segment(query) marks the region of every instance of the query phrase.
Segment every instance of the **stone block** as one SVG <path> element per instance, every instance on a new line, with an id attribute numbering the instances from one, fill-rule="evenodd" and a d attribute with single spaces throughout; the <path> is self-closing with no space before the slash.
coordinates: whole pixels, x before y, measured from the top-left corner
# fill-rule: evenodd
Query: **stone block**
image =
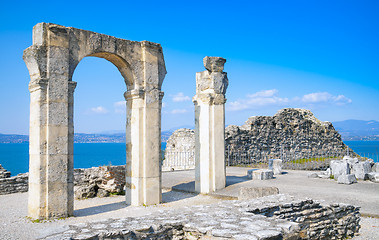
<path id="1" fill-rule="evenodd" d="M 355 174 L 356 178 L 362 180 L 367 180 L 368 178 L 368 173 L 371 172 L 371 165 L 369 161 L 361 162 L 363 161 L 356 163 L 352 165 L 352 174 Z"/>
<path id="2" fill-rule="evenodd" d="M 379 172 L 372 172 L 367 174 L 369 180 L 376 183 L 379 183 Z"/>
<path id="3" fill-rule="evenodd" d="M 354 174 L 348 174 L 344 175 L 340 175 L 337 180 L 338 183 L 341 184 L 349 184 L 356 183 L 357 181 L 357 180 Z"/>
<path id="4" fill-rule="evenodd" d="M 376 172 L 379 173 L 379 163 L 377 162 L 378 163 L 374 163 L 372 166 L 371 170 L 372 172 Z"/>
<path id="5" fill-rule="evenodd" d="M 273 159 L 273 163 L 272 167 L 274 168 L 272 168 L 274 175 L 282 174 L 282 162 L 284 162 L 280 159 Z"/>
<path id="6" fill-rule="evenodd" d="M 337 178 L 341 175 L 346 175 L 350 174 L 350 165 L 347 161 L 343 160 L 333 160 L 335 161 L 331 161 L 330 166 L 332 175 L 334 176 L 334 179 L 339 179 Z"/>
<path id="7" fill-rule="evenodd" d="M 273 171 L 271 170 L 262 169 L 254 171 L 252 173 L 253 180 L 266 180 L 273 179 Z"/>
<path id="8" fill-rule="evenodd" d="M 238 200 L 246 200 L 250 199 L 263 197 L 266 196 L 279 194 L 279 189 L 275 187 L 241 187 L 239 190 Z"/>
<path id="9" fill-rule="evenodd" d="M 348 162 L 350 165 L 351 163 L 351 165 L 359 162 L 358 158 L 354 158 L 350 156 L 344 156 L 343 160 Z"/>
<path id="10" fill-rule="evenodd" d="M 221 57 L 208 57 L 208 56 L 203 59 L 204 68 L 205 67 L 208 71 L 213 72 L 223 72 L 225 62 L 227 60 Z"/>
<path id="11" fill-rule="evenodd" d="M 253 172 L 259 170 L 257 169 L 251 169 L 247 171 L 247 178 L 249 179 L 253 179 Z"/>

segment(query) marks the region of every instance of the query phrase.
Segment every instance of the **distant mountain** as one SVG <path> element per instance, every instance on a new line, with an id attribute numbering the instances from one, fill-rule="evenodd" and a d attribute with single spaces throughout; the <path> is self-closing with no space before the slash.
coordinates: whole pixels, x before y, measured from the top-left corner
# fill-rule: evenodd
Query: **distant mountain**
<path id="1" fill-rule="evenodd" d="M 374 120 L 369 121 L 359 120 L 347 120 L 343 121 L 333 122 L 333 125 L 336 130 L 340 133 L 344 141 L 345 140 L 379 140 L 379 122 Z"/>
<path id="2" fill-rule="evenodd" d="M 126 141 L 126 137 L 125 132 L 121 132 L 113 131 L 116 133 L 97 133 L 93 134 L 81 133 L 75 133 L 74 136 L 74 142 L 77 143 L 125 143 Z M 28 143 L 29 141 L 29 136 L 27 135 L 4 134 L 3 134 L 0 134 L 0 143 Z M 173 132 L 174 131 L 163 131 L 161 134 L 161 138 L 162 142 L 166 142 Z"/>
<path id="3" fill-rule="evenodd" d="M 0 134 L 0 143 L 25 143 L 29 142 L 29 137 L 28 135 L 24 135 L 8 134 Z"/>

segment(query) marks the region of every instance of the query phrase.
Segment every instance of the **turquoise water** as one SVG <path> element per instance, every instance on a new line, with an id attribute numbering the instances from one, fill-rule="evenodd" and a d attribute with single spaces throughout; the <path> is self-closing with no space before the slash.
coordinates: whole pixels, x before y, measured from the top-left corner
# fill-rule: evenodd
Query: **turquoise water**
<path id="1" fill-rule="evenodd" d="M 126 160 L 125 143 L 74 143 L 74 168 L 87 168 L 95 166 L 112 165 L 120 165 L 125 164 Z M 0 163 L 3 167 L 11 172 L 13 176 L 21 173 L 28 172 L 28 164 L 29 159 L 28 152 L 29 143 L 22 143 L 8 144 L 0 143 Z M 345 143 L 357 153 L 363 156 L 374 159 L 374 161 L 379 162 L 378 156 L 379 148 L 379 141 L 345 141 Z M 165 149 L 166 144 L 162 142 L 162 149 Z"/>

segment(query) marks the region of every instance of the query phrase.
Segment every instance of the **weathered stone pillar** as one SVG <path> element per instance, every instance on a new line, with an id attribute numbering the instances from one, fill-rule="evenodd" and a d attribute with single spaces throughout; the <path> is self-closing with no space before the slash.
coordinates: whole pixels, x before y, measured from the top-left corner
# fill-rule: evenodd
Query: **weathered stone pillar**
<path id="1" fill-rule="evenodd" d="M 203 193 L 209 193 L 225 187 L 226 178 L 225 167 L 225 149 L 224 145 L 225 125 L 225 107 L 224 105 L 226 101 L 225 94 L 228 84 L 227 73 L 223 72 L 224 64 L 227 61 L 223 58 L 217 57 L 205 57 L 203 60 L 206 71 L 196 73 L 196 94 L 193 99 L 195 106 L 195 151 L 196 165 L 195 186 L 196 192 Z"/>
<path id="2" fill-rule="evenodd" d="M 128 104 L 127 119 L 127 194 L 127 202 L 133 205 L 156 204 L 161 202 L 160 143 L 161 107 L 163 94 L 160 90 L 166 73 L 162 47 L 158 44 L 146 41 L 138 42 L 120 39 L 97 33 L 49 23 L 39 23 L 33 29 L 33 45 L 25 50 L 23 57 L 30 74 L 30 82 L 29 87 L 31 95 L 30 114 L 30 147 L 29 216 L 37 219 L 60 217 L 65 217 L 73 215 L 73 145 L 74 135 L 73 112 L 73 94 L 76 84 L 72 79 L 75 68 L 82 59 L 88 56 L 105 58 L 116 66 L 124 78 L 128 91 L 124 94 Z"/>
<path id="3" fill-rule="evenodd" d="M 160 160 L 160 143 L 161 109 L 163 93 L 157 89 L 147 92 L 140 90 L 131 90 L 124 93 L 127 104 L 126 142 L 127 161 L 126 166 L 126 203 L 135 206 L 157 204 L 161 203 L 161 183 Z"/>
<path id="4" fill-rule="evenodd" d="M 37 24 L 33 30 L 33 45 L 24 51 L 24 59 L 27 64 L 31 78 L 29 86 L 31 95 L 30 112 L 30 147 L 29 206 L 29 216 L 38 219 L 44 218 L 63 217 L 73 215 L 73 109 L 73 92 L 77 83 L 71 81 L 69 71 L 69 48 L 68 43 L 69 35 L 66 29 L 58 31 L 48 31 L 45 24 Z"/>

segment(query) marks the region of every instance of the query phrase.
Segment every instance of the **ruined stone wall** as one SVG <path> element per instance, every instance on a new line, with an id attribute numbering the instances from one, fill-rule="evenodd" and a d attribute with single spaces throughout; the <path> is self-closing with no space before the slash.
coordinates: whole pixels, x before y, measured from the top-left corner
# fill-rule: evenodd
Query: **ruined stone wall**
<path id="1" fill-rule="evenodd" d="M 281 194 L 243 201 L 223 201 L 217 204 L 205 205 L 197 205 L 159 211 L 134 218 L 109 219 L 101 222 L 90 222 L 71 225 L 64 233 L 60 228 L 56 233 L 50 231 L 51 235 L 43 239 L 59 239 L 63 237 L 74 239 L 202 239 L 260 239 L 264 240 L 281 239 L 344 239 L 353 237 L 360 228 L 359 208 L 350 205 L 336 204 L 328 206 L 320 204 L 311 200 L 296 200 L 292 197 Z"/>
<path id="2" fill-rule="evenodd" d="M 307 200 L 300 200 L 277 205 L 266 206 L 254 209 L 250 208 L 249 212 L 256 214 L 261 214 L 268 217 L 272 217 L 278 219 L 282 219 L 297 223 L 299 224 L 299 230 L 297 234 L 300 239 L 344 239 L 353 237 L 355 233 L 359 232 L 360 227 L 359 223 L 360 219 L 359 207 L 345 204 L 340 204 L 322 205 L 318 202 L 309 199 Z"/>
<path id="3" fill-rule="evenodd" d="M 178 170 L 191 169 L 195 169 L 195 160 L 194 156 L 195 148 L 195 134 L 194 130 L 190 129 L 182 128 L 177 130 L 171 135 L 167 141 L 165 150 L 164 157 L 162 164 L 162 170 L 165 171 Z"/>
<path id="4" fill-rule="evenodd" d="M 346 155 L 348 147 L 341 141 L 341 136 L 334 128 L 331 122 L 323 122 L 317 119 L 310 110 L 287 108 L 279 111 L 273 116 L 255 116 L 251 117 L 241 126 L 231 125 L 226 128 L 225 134 L 226 150 L 229 155 L 235 154 L 244 157 L 249 157 L 248 161 L 255 163 L 266 162 L 268 158 L 273 159 L 279 158 L 285 161 L 289 159 L 295 159 L 310 158 L 324 156 L 342 156 Z M 350 155 L 354 154 L 350 148 Z"/>
<path id="5" fill-rule="evenodd" d="M 0 178 L 0 195 L 10 194 L 14 193 L 23 192 L 27 192 L 28 190 L 28 173 L 24 173 L 26 174 L 20 174 L 14 177 Z"/>
<path id="6" fill-rule="evenodd" d="M 0 179 L 5 178 L 9 178 L 11 176 L 11 172 L 6 170 L 6 168 L 5 170 L 1 164 L 0 165 Z"/>

